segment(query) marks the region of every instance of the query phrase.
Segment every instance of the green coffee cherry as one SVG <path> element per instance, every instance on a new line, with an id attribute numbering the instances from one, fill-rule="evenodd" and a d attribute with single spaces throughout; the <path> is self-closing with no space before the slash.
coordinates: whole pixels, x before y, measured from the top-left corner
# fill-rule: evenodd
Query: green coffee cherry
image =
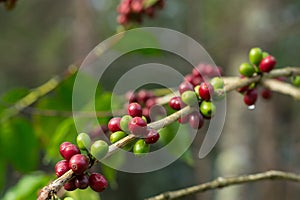
<path id="1" fill-rule="evenodd" d="M 263 59 L 267 57 L 269 54 L 268 52 L 263 52 L 262 57 Z"/>
<path id="2" fill-rule="evenodd" d="M 128 132 L 129 132 L 128 125 L 128 124 L 132 118 L 130 115 L 125 115 L 121 118 L 120 122 L 120 126 L 123 131 Z"/>
<path id="3" fill-rule="evenodd" d="M 214 90 L 221 89 L 224 87 L 224 83 L 223 79 L 222 79 L 219 77 L 214 77 L 214 78 L 210 80 L 210 84 L 213 86 Z"/>
<path id="4" fill-rule="evenodd" d="M 88 134 L 84 133 L 80 133 L 77 137 L 76 139 L 78 147 L 81 149 L 89 149 L 91 145 L 91 140 Z"/>
<path id="5" fill-rule="evenodd" d="M 246 77 L 250 77 L 255 73 L 255 69 L 254 66 L 248 63 L 242 63 L 239 68 L 239 70 L 240 74 L 246 76 Z"/>
<path id="6" fill-rule="evenodd" d="M 182 101 L 186 104 L 191 106 L 196 105 L 198 101 L 196 96 L 195 92 L 191 91 L 186 91 L 182 93 L 181 96 Z"/>
<path id="7" fill-rule="evenodd" d="M 97 160 L 101 160 L 107 153 L 109 149 L 109 147 L 107 143 L 105 141 L 101 140 L 98 140 L 94 142 L 91 147 L 91 155 L 93 155 Z"/>
<path id="8" fill-rule="evenodd" d="M 134 154 L 139 156 L 147 153 L 150 151 L 150 146 L 149 144 L 145 144 L 147 143 L 142 139 L 140 139 L 134 144 L 133 151 Z"/>
<path id="9" fill-rule="evenodd" d="M 200 85 L 198 85 L 194 87 L 194 90 L 198 98 L 201 98 L 199 94 L 199 91 Z"/>
<path id="10" fill-rule="evenodd" d="M 300 87 L 300 76 L 293 76 L 292 78 L 291 76 L 291 81 L 294 86 L 299 87 Z"/>
<path id="11" fill-rule="evenodd" d="M 142 119 L 147 123 L 148 123 L 147 120 L 148 119 L 144 116 L 142 116 Z"/>
<path id="12" fill-rule="evenodd" d="M 124 132 L 122 131 L 118 131 L 113 133 L 112 133 L 110 137 L 110 141 L 112 144 L 127 136 L 128 135 Z"/>
<path id="13" fill-rule="evenodd" d="M 259 48 L 252 48 L 249 53 L 249 60 L 252 64 L 256 65 L 260 65 L 259 64 L 261 61 L 263 57 L 263 53 L 261 49 Z"/>
<path id="14" fill-rule="evenodd" d="M 71 197 L 65 197 L 64 200 L 75 200 Z"/>
<path id="15" fill-rule="evenodd" d="M 216 107 L 215 106 L 212 102 L 204 101 L 203 101 L 200 106 L 200 111 L 204 117 L 209 118 L 210 118 L 214 115 L 216 111 Z"/>

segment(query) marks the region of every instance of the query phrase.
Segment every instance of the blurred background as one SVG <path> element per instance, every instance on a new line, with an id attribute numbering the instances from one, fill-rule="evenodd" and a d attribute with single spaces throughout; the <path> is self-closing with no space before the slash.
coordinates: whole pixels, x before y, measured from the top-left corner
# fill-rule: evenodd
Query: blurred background
<path id="1" fill-rule="evenodd" d="M 144 174 L 133 174 L 121 172 L 112 172 L 108 173 L 115 179 L 114 185 L 101 195 L 101 199 L 139 200 L 159 193 L 209 181 L 219 176 L 228 176 L 265 171 L 272 169 L 291 171 L 300 173 L 300 104 L 289 97 L 274 93 L 272 100 L 267 102 L 260 98 L 255 109 L 251 111 L 244 105 L 240 94 L 233 92 L 227 96 L 227 113 L 225 126 L 220 139 L 213 151 L 204 160 L 197 157 L 200 145 L 205 131 L 200 131 L 191 149 L 191 159 L 181 159 L 161 170 Z M 0 64 L 1 68 L 0 79 L 1 109 L 6 107 L 28 92 L 28 89 L 37 87 L 56 75 L 64 72 L 70 64 L 80 64 L 86 55 L 100 42 L 116 33 L 117 24 L 116 19 L 117 15 L 116 8 L 119 2 L 115 0 L 78 0 L 54 2 L 49 0 L 34 0 L 28 1 L 18 0 L 15 10 L 7 11 L 0 4 Z M 157 13 L 153 19 L 145 18 L 142 26 L 153 26 L 169 28 L 185 33 L 203 45 L 217 65 L 222 67 L 225 75 L 238 75 L 238 67 L 240 63 L 246 61 L 249 49 L 258 46 L 274 55 L 277 59 L 279 67 L 300 65 L 300 0 L 271 0 L 261 1 L 257 0 L 247 1 L 229 0 L 225 2 L 221 0 L 197 1 L 166 0 L 166 7 Z M 8 124 L 1 124 L 0 177 L 0 199 L 29 199 L 29 192 L 34 197 L 37 190 L 54 178 L 54 164 L 59 160 L 58 145 L 64 139 L 74 140 L 76 131 L 69 127 L 71 116 L 38 116 L 25 112 Z M 240 200 L 253 199 L 270 199 L 274 200 L 291 199 L 299 199 L 300 191 L 300 184 L 281 181 L 264 181 L 207 192 L 189 197 L 184 199 Z M 71 109 L 71 84 L 67 82 L 45 100 L 41 100 L 36 104 L 39 108 L 63 110 Z M 55 135 L 63 131 L 70 134 L 59 137 Z M 25 196 L 17 197 L 16 193 L 26 193 Z M 108 77 L 106 84 L 111 84 Z M 53 143 L 52 137 L 57 138 Z"/>

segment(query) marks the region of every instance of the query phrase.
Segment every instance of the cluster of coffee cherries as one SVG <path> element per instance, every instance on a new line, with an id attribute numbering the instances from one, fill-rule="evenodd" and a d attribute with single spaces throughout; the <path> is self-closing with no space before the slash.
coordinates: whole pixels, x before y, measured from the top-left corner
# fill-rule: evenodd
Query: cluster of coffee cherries
<path id="1" fill-rule="evenodd" d="M 117 20 L 119 24 L 124 25 L 122 26 L 128 25 L 131 23 L 141 23 L 142 21 L 143 16 L 146 15 L 150 17 L 154 17 L 156 9 L 161 9 L 163 8 L 165 3 L 164 0 L 157 0 L 154 4 L 150 5 L 149 6 L 144 3 L 148 0 L 121 0 L 119 5 L 118 6 L 117 10 L 118 14 Z"/>
<path id="2" fill-rule="evenodd" d="M 181 96 L 176 96 L 172 98 L 169 102 L 170 107 L 175 110 L 179 110 L 188 105 L 191 106 L 199 106 L 199 111 L 195 111 L 185 116 L 182 116 L 178 121 L 183 124 L 189 123 L 192 128 L 196 129 L 200 129 L 204 123 L 204 119 L 211 119 L 216 111 L 216 107 L 211 100 L 220 100 L 225 97 L 224 88 L 224 82 L 219 76 L 222 70 L 218 67 L 214 67 L 208 64 L 201 64 L 192 70 L 192 74 L 188 74 L 183 82 L 179 85 L 178 89 Z"/>
<path id="3" fill-rule="evenodd" d="M 110 136 L 110 142 L 113 144 L 117 142 L 125 137 L 130 133 L 134 135 L 139 139 L 130 143 L 123 147 L 124 150 L 130 151 L 132 150 L 135 155 L 141 155 L 150 152 L 150 144 L 153 144 L 157 142 L 159 138 L 159 133 L 155 130 L 147 127 L 147 118 L 143 114 L 143 110 L 141 105 L 138 102 L 128 103 L 127 110 L 127 114 L 122 117 L 115 117 L 111 119 L 108 124 L 108 129 L 112 132 Z"/>
<path id="4" fill-rule="evenodd" d="M 273 56 L 259 48 L 255 47 L 257 48 L 252 48 L 249 53 L 249 62 L 242 63 L 239 68 L 239 73 L 241 74 L 242 78 L 245 77 L 250 77 L 261 74 L 270 72 L 270 71 L 274 69 L 276 64 L 276 60 Z M 256 102 L 258 97 L 257 85 L 258 84 L 254 83 L 238 89 L 238 93 L 239 92 L 244 95 L 244 103 L 248 106 L 254 106 Z M 263 88 L 261 91 L 261 96 L 265 99 L 270 99 L 272 95 L 271 91 L 267 88 Z"/>
<path id="5" fill-rule="evenodd" d="M 60 146 L 59 150 L 61 155 L 64 159 L 56 163 L 55 168 L 56 176 L 59 177 L 61 176 L 71 169 L 75 175 L 73 178 L 64 184 L 64 189 L 68 191 L 72 191 L 76 189 L 86 189 L 89 185 L 95 192 L 101 192 L 108 187 L 108 183 L 106 179 L 102 174 L 98 173 L 92 173 L 86 172 L 95 161 L 95 159 L 100 159 L 104 157 L 108 151 L 108 145 L 105 141 L 101 140 L 96 140 L 91 146 L 91 140 L 88 134 L 84 133 L 80 133 L 77 137 L 77 145 L 73 144 L 69 142 L 63 142 Z M 90 150 L 88 150 L 90 146 Z"/>
<path id="6" fill-rule="evenodd" d="M 0 3 L 4 3 L 7 10 L 10 10 L 15 7 L 15 5 L 17 1 L 18 0 L 0 0 Z"/>

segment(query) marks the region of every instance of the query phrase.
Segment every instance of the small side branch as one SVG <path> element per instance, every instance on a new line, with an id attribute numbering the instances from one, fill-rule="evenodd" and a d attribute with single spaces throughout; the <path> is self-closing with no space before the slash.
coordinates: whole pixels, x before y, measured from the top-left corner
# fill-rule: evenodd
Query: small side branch
<path id="1" fill-rule="evenodd" d="M 300 101 L 300 89 L 291 85 L 291 84 L 280 81 L 273 79 L 266 79 L 262 81 L 262 85 L 267 88 L 273 91 L 283 94 L 288 95 L 292 97 L 296 100 Z"/>
<path id="2" fill-rule="evenodd" d="M 288 172 L 278 171 L 270 170 L 272 171 L 268 171 L 261 173 L 246 175 L 239 176 L 235 177 L 227 178 L 220 177 L 210 182 L 205 183 L 198 185 L 182 189 L 174 191 L 171 191 L 160 194 L 156 196 L 145 199 L 146 200 L 167 200 L 178 199 L 178 198 L 202 192 L 209 190 L 217 189 L 230 186 L 235 185 L 253 182 L 256 182 L 264 180 L 283 180 L 296 182 L 300 183 L 300 175 L 298 174 Z"/>

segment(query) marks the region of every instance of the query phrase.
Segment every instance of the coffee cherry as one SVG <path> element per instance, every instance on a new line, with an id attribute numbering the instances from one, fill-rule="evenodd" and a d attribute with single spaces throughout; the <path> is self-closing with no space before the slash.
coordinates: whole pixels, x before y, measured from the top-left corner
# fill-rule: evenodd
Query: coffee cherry
<path id="1" fill-rule="evenodd" d="M 128 101 L 129 103 L 136 102 L 137 102 L 137 98 L 135 93 L 132 91 L 128 91 L 125 95 L 125 97 Z"/>
<path id="2" fill-rule="evenodd" d="M 291 76 L 291 81 L 294 86 L 299 87 L 300 87 L 300 76 L 293 76 L 292 78 Z"/>
<path id="3" fill-rule="evenodd" d="M 65 147 L 69 145 L 69 144 L 73 144 L 69 142 L 63 142 L 60 146 L 59 151 L 60 149 L 60 152 L 64 151 Z"/>
<path id="4" fill-rule="evenodd" d="M 101 192 L 107 188 L 108 186 L 108 182 L 104 176 L 98 173 L 92 173 L 89 177 L 89 184 L 92 189 L 97 192 Z"/>
<path id="5" fill-rule="evenodd" d="M 190 106 L 193 106 L 197 104 L 198 102 L 198 100 L 196 95 L 194 91 L 186 91 L 182 93 L 181 96 L 182 102 Z"/>
<path id="6" fill-rule="evenodd" d="M 84 133 L 80 133 L 77 137 L 76 142 L 77 140 L 77 144 L 80 149 L 89 149 L 91 144 L 91 140 L 88 134 Z"/>
<path id="7" fill-rule="evenodd" d="M 214 115 L 216 111 L 216 107 L 215 106 L 212 102 L 204 101 L 203 101 L 200 106 L 200 111 L 202 115 L 206 118 L 210 118 Z"/>
<path id="8" fill-rule="evenodd" d="M 66 197 L 62 200 L 75 200 L 71 197 Z"/>
<path id="9" fill-rule="evenodd" d="M 252 89 L 247 91 L 246 92 L 244 95 L 244 103 L 249 106 L 254 105 L 256 102 L 258 95 L 257 96 L 257 91 L 256 89 Z"/>
<path id="10" fill-rule="evenodd" d="M 72 169 L 73 172 L 78 175 L 83 173 L 87 170 L 89 166 L 89 162 L 88 158 L 84 155 L 80 154 L 75 154 L 77 155 L 72 156 L 70 160 L 69 161 L 69 168 Z"/>
<path id="11" fill-rule="evenodd" d="M 157 142 L 160 136 L 158 132 L 156 130 L 152 129 L 147 133 L 145 140 L 145 143 L 149 144 L 153 144 Z"/>
<path id="12" fill-rule="evenodd" d="M 261 96 L 265 99 L 270 99 L 272 97 L 272 93 L 271 90 L 270 90 L 266 88 L 264 88 L 261 92 Z"/>
<path id="13" fill-rule="evenodd" d="M 202 82 L 199 88 L 199 95 L 201 98 L 202 99 L 206 101 L 208 101 L 212 98 L 210 97 L 213 96 L 214 92 L 214 90 L 211 84 L 207 82 L 203 82 L 203 84 Z"/>
<path id="14" fill-rule="evenodd" d="M 262 57 L 263 60 L 265 58 L 270 55 L 269 54 L 268 52 L 263 52 Z"/>
<path id="15" fill-rule="evenodd" d="M 91 147 L 91 153 L 97 160 L 101 160 L 107 153 L 109 149 L 109 147 L 107 143 L 105 141 L 101 140 L 98 140 L 94 142 Z"/>
<path id="16" fill-rule="evenodd" d="M 185 115 L 181 117 L 178 119 L 178 121 L 179 123 L 184 124 L 188 123 L 189 121 L 189 115 Z"/>
<path id="17" fill-rule="evenodd" d="M 140 104 L 136 103 L 130 103 L 127 108 L 128 114 L 133 117 L 141 117 L 142 115 L 142 108 Z"/>
<path id="18" fill-rule="evenodd" d="M 142 155 L 148 153 L 150 151 L 150 147 L 149 144 L 148 144 L 143 140 L 145 139 L 139 139 L 134 145 L 133 149 L 133 153 L 136 155 Z"/>
<path id="19" fill-rule="evenodd" d="M 110 137 L 110 141 L 112 144 L 127 136 L 128 135 L 124 132 L 122 131 L 118 131 L 113 133 L 112 133 Z"/>
<path id="20" fill-rule="evenodd" d="M 194 129 L 200 129 L 202 127 L 204 123 L 204 119 L 200 112 L 194 112 L 190 114 L 189 115 L 189 122 L 190 126 Z"/>
<path id="21" fill-rule="evenodd" d="M 249 60 L 252 64 L 257 65 L 260 63 L 263 57 L 263 53 L 261 49 L 259 48 L 252 48 L 249 53 Z"/>
<path id="22" fill-rule="evenodd" d="M 199 91 L 200 85 L 196 85 L 194 88 L 194 92 L 195 92 L 198 98 L 200 98 Z"/>
<path id="23" fill-rule="evenodd" d="M 187 105 L 185 104 L 184 104 L 179 96 L 176 96 L 170 99 L 172 100 L 169 101 L 169 105 L 172 109 L 177 110 L 179 110 L 185 106 Z"/>
<path id="24" fill-rule="evenodd" d="M 266 57 L 260 62 L 259 67 L 260 71 L 261 69 L 261 72 L 269 72 L 274 68 L 276 64 L 276 59 L 272 56 L 270 55 Z"/>
<path id="25" fill-rule="evenodd" d="M 112 118 L 109 122 L 108 125 L 108 129 L 112 132 L 121 131 L 120 123 L 121 119 L 120 117 L 114 117 L 116 118 Z"/>
<path id="26" fill-rule="evenodd" d="M 68 160 L 73 156 L 77 154 L 80 154 L 80 150 L 79 149 L 76 145 L 72 144 L 69 144 L 65 146 L 60 148 L 60 153 L 65 160 Z"/>
<path id="27" fill-rule="evenodd" d="M 254 72 L 255 74 L 255 70 L 254 66 L 248 63 L 242 63 L 239 68 L 239 73 L 244 76 L 249 77 L 253 76 Z"/>
<path id="28" fill-rule="evenodd" d="M 75 184 L 75 180 L 73 179 L 74 180 L 70 180 L 64 184 L 64 189 L 68 191 L 73 191 L 78 188 L 76 186 Z"/>
<path id="29" fill-rule="evenodd" d="M 224 83 L 223 79 L 222 79 L 219 77 L 214 77 L 214 78 L 210 80 L 210 83 L 214 89 L 215 90 L 219 89 L 223 89 L 224 85 Z"/>
<path id="30" fill-rule="evenodd" d="M 186 82 L 183 82 L 180 84 L 178 89 L 179 89 L 180 94 L 181 94 L 186 91 L 193 91 L 194 89 L 193 90 L 193 85 L 191 83 L 184 81 Z"/>
<path id="31" fill-rule="evenodd" d="M 155 98 L 150 98 L 152 99 L 148 99 L 145 104 L 145 105 L 147 108 L 151 108 L 152 106 L 156 105 L 156 102 Z"/>
<path id="32" fill-rule="evenodd" d="M 125 115 L 121 118 L 120 122 L 120 126 L 123 131 L 128 132 L 129 131 L 128 126 L 129 123 L 132 118 L 130 115 Z"/>
<path id="33" fill-rule="evenodd" d="M 69 167 L 69 162 L 66 160 L 62 160 L 58 162 L 57 162 L 55 166 L 55 172 L 57 177 L 59 177 L 66 173 L 70 168 Z"/>
<path id="34" fill-rule="evenodd" d="M 87 175 L 83 174 L 81 175 L 77 175 L 75 179 L 75 186 L 79 189 L 86 189 L 89 185 L 89 177 Z"/>
<path id="35" fill-rule="evenodd" d="M 142 136 L 146 134 L 147 132 L 147 123 L 140 117 L 135 117 L 130 120 L 132 121 L 130 121 L 128 126 L 131 133 L 137 136 Z"/>
<path id="36" fill-rule="evenodd" d="M 194 78 L 193 74 L 189 74 L 185 76 L 184 79 L 186 82 L 192 83 L 192 81 L 195 77 Z"/>

